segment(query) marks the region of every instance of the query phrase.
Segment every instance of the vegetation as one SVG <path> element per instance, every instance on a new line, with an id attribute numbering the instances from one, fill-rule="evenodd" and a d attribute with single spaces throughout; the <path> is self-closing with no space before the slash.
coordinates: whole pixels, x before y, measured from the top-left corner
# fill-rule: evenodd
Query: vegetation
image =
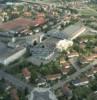
<path id="1" fill-rule="evenodd" d="M 40 68 L 40 73 L 44 75 L 55 74 L 60 72 L 59 66 L 59 62 L 55 62 L 51 61 L 53 62 L 48 63 L 50 64 L 44 65 Z"/>
<path id="2" fill-rule="evenodd" d="M 82 15 L 85 16 L 97 16 L 97 11 L 94 9 L 88 7 L 83 9 L 78 10 L 79 13 L 82 17 Z"/>

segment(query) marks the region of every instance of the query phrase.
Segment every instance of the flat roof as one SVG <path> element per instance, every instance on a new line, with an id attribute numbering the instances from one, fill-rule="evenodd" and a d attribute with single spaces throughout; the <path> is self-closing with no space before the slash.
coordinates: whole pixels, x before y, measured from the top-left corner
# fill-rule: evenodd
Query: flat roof
<path id="1" fill-rule="evenodd" d="M 1 42 L 0 43 L 0 59 L 3 60 L 17 52 L 23 49 L 24 49 L 24 47 L 20 47 L 14 48 L 9 47 L 5 44 Z"/>
<path id="2" fill-rule="evenodd" d="M 56 47 L 56 44 L 59 40 L 55 38 L 49 38 L 45 40 L 41 43 L 32 48 L 31 52 L 32 50 L 32 56 L 36 57 L 37 58 L 44 58 L 51 54 L 51 52 L 52 54 Z"/>
<path id="3" fill-rule="evenodd" d="M 31 93 L 31 95 L 30 95 L 28 100 L 57 100 L 57 99 L 53 92 L 52 91 L 51 92 L 49 88 L 35 88 Z"/>
<path id="4" fill-rule="evenodd" d="M 28 59 L 28 61 L 38 66 L 42 64 L 40 63 L 45 64 L 46 64 L 53 60 L 59 56 L 57 52 L 56 51 L 56 44 L 59 40 L 55 38 L 49 38 L 45 40 L 41 43 L 32 48 L 31 52 L 32 50 L 32 57 L 31 55 Z M 50 59 L 46 59 L 48 60 L 44 59 L 47 57 L 50 56 Z"/>
<path id="5" fill-rule="evenodd" d="M 63 30 L 62 32 L 67 39 L 71 39 L 73 37 L 83 28 L 85 27 L 82 25 L 82 24 L 78 22 L 79 23 L 76 23 L 72 25 L 71 25 Z"/>
<path id="6" fill-rule="evenodd" d="M 76 23 L 67 27 L 63 30 L 61 31 L 57 29 L 53 29 L 48 32 L 47 31 L 47 35 L 53 37 L 61 39 L 70 39 L 75 36 L 80 29 L 84 27 L 81 23 L 77 22 L 79 23 Z"/>

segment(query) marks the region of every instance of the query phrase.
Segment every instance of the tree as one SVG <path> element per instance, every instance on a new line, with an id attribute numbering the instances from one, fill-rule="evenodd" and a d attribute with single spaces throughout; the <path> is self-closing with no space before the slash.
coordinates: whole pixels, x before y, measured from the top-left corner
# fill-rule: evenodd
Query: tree
<path id="1" fill-rule="evenodd" d="M 24 93 L 25 97 L 26 96 L 30 93 L 29 92 L 28 88 L 25 88 Z"/>
<path id="2" fill-rule="evenodd" d="M 36 71 L 32 69 L 31 72 L 31 76 L 30 81 L 31 83 L 35 83 L 35 81 L 38 76 L 37 72 Z"/>
<path id="3" fill-rule="evenodd" d="M 93 91 L 97 91 L 97 81 L 96 80 L 92 80 L 91 82 L 90 80 L 90 87 Z"/>

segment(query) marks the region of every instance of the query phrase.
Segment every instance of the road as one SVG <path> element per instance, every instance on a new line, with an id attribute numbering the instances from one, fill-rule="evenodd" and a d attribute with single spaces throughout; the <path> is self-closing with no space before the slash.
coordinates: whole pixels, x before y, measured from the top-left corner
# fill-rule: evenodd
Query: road
<path id="1" fill-rule="evenodd" d="M 44 5 L 44 4 L 47 5 L 52 5 L 61 6 L 65 6 L 65 4 L 58 2 L 60 3 L 56 2 L 57 3 L 53 2 L 45 2 L 45 0 L 43 1 L 38 0 L 38 1 L 26 0 L 20 0 L 23 2 L 35 4 Z M 48 1 L 49 1 L 50 0 L 48 0 Z M 58 0 L 56 0 L 56 1 L 57 1 Z"/>
<path id="2" fill-rule="evenodd" d="M 77 63 L 77 58 L 71 58 L 73 59 L 69 59 L 69 61 L 72 65 L 77 71 L 80 71 L 79 65 Z"/>
<path id="3" fill-rule="evenodd" d="M 25 82 L 22 81 L 11 75 L 1 70 L 0 71 L 0 78 L 4 78 L 5 80 L 9 82 L 13 85 L 17 87 L 16 88 L 24 90 L 26 87 L 30 92 L 33 88 L 33 87 Z"/>
<path id="4" fill-rule="evenodd" d="M 65 83 L 69 82 L 81 75 L 81 74 L 85 72 L 91 68 L 95 65 L 97 64 L 97 60 L 94 61 L 90 64 L 87 66 L 86 66 L 73 74 L 71 76 L 67 77 L 65 81 L 61 80 L 57 82 L 59 83 L 54 84 L 52 88 L 55 89 L 62 87 Z"/>

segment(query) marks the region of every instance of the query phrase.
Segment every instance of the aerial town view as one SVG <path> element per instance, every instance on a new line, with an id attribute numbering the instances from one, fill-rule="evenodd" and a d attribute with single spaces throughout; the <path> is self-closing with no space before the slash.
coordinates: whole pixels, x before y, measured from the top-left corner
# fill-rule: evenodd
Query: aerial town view
<path id="1" fill-rule="evenodd" d="M 0 100 L 97 100 L 97 0 L 0 0 Z"/>

